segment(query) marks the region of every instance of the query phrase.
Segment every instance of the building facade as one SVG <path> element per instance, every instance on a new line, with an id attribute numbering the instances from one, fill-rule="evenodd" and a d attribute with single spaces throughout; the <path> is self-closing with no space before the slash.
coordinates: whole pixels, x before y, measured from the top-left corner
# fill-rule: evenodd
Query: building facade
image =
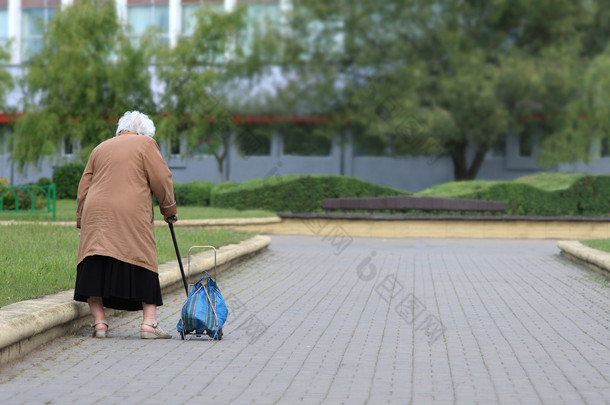
<path id="1" fill-rule="evenodd" d="M 317 148 L 314 152 L 295 152 L 283 134 L 275 133 L 272 137 L 264 155 L 246 156 L 232 143 L 223 170 L 225 179 L 241 182 L 252 178 L 291 174 L 325 174 L 353 176 L 376 183 L 415 192 L 437 184 L 453 180 L 453 166 L 450 157 L 422 156 L 398 156 L 364 150 L 349 139 L 349 134 L 344 134 L 345 142 L 334 141 Z M 193 29 L 193 12 L 201 7 L 230 11 L 240 4 L 247 6 L 247 17 L 256 20 L 264 17 L 281 19 L 284 12 L 291 8 L 290 0 L 115 0 L 119 20 L 128 25 L 131 37 L 136 43 L 150 25 L 159 27 L 159 40 L 173 45 L 181 35 L 189 35 Z M 58 8 L 71 5 L 79 0 L 0 0 L 0 45 L 10 47 L 10 71 L 16 78 L 22 75 L 29 57 L 41 49 L 44 24 L 50 21 Z M 536 162 L 537 151 L 517 135 L 508 135 L 504 143 L 489 153 L 479 172 L 479 178 L 491 180 L 509 180 L 542 170 Z M 160 145 L 178 183 L 199 180 L 219 182 L 219 171 L 215 157 L 202 153 L 186 158 L 183 145 Z M 74 159 L 71 145 L 65 145 L 58 156 L 42 160 L 39 165 L 30 167 L 23 174 L 17 171 L 0 137 L 0 177 L 6 176 L 12 184 L 21 184 L 34 181 L 41 177 L 51 177 L 54 166 Z M 592 164 L 561 165 L 553 171 L 607 173 L 610 168 L 610 157 L 607 148 L 592 147 Z M 9 94 L 9 104 L 19 106 L 19 90 Z"/>

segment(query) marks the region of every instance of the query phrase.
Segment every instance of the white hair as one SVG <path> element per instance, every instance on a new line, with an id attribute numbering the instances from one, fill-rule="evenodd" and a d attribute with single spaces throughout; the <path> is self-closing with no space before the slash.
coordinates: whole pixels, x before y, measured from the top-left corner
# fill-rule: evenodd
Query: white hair
<path id="1" fill-rule="evenodd" d="M 155 126 L 151 119 L 147 115 L 137 111 L 127 111 L 119 120 L 116 135 L 122 132 L 132 132 L 141 135 L 146 135 L 152 137 L 155 135 Z"/>

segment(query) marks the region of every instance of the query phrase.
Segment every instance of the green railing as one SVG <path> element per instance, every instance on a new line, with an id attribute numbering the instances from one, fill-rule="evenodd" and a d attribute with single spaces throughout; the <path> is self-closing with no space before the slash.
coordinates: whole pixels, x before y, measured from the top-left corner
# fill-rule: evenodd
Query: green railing
<path id="1" fill-rule="evenodd" d="M 56 188 L 55 184 L 45 186 L 33 185 L 10 186 L 0 185 L 0 213 L 52 213 L 54 222 L 56 219 Z"/>

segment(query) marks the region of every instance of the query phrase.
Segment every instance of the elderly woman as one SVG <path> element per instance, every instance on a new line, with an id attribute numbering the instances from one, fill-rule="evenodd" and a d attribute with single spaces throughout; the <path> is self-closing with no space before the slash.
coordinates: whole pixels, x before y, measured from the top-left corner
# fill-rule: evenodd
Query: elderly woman
<path id="1" fill-rule="evenodd" d="M 173 190 L 172 175 L 161 154 L 154 138 L 155 126 L 147 116 L 137 111 L 125 113 L 119 121 L 116 136 L 99 144 L 92 152 L 80 181 L 77 196 L 77 227 L 81 229 L 78 256 L 77 274 L 74 297 L 76 301 L 88 302 L 94 321 L 93 337 L 106 338 L 108 326 L 103 307 L 132 311 L 143 310 L 143 318 L 140 333 L 142 339 L 166 339 L 172 337 L 157 324 L 156 307 L 163 304 L 159 280 L 153 221 L 154 217 L 152 193 L 156 198 L 166 222 L 175 223 L 177 211 Z"/>

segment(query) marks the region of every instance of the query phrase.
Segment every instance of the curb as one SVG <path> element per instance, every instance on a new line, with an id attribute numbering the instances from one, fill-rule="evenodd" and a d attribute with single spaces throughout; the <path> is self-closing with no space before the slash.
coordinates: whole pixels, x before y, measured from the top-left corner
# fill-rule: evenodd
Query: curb
<path id="1" fill-rule="evenodd" d="M 556 246 L 561 250 L 561 254 L 568 259 L 583 265 L 595 271 L 608 278 L 610 278 L 610 253 L 597 250 L 584 245 L 577 241 L 559 241 Z"/>
<path id="2" fill-rule="evenodd" d="M 90 312 L 87 303 L 73 301 L 73 289 L 35 299 L 19 302 L 0 308 L 0 366 L 28 354 L 44 343 L 61 336 L 91 322 Z M 268 248 L 271 242 L 271 237 L 259 235 L 240 243 L 223 246 L 217 250 L 217 272 L 224 270 L 239 261 L 259 253 Z M 164 292 L 183 286 L 181 274 L 177 261 L 159 265 L 159 281 Z M 210 251 L 206 251 L 191 256 L 191 268 L 196 269 L 192 275 L 199 275 L 202 271 L 213 270 L 214 266 L 214 254 Z M 187 260 L 183 258 L 183 264 L 186 272 Z M 119 311 L 111 310 L 115 313 Z"/>

